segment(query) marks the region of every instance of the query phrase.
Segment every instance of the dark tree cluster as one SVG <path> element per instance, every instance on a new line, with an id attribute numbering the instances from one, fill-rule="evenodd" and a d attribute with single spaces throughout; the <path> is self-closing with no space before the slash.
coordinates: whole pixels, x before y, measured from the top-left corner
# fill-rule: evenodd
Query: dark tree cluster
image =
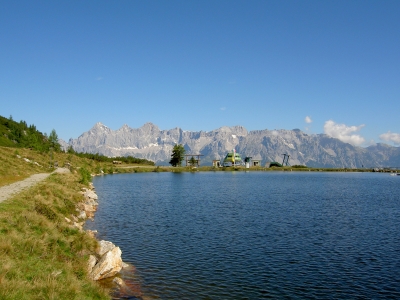
<path id="1" fill-rule="evenodd" d="M 43 152 L 46 152 L 52 149 L 55 151 L 60 151 L 61 148 L 58 142 L 58 137 L 54 128 L 48 137 L 46 133 L 44 134 L 36 129 L 36 125 L 30 125 L 28 126 L 26 122 L 22 120 L 19 122 L 14 121 L 12 117 L 6 118 L 0 115 L 0 146 L 30 148 Z"/>

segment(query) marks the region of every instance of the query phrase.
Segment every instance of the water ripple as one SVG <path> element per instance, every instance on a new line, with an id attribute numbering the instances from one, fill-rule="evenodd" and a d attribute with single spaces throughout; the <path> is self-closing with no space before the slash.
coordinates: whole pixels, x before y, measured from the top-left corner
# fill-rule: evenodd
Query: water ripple
<path id="1" fill-rule="evenodd" d="M 117 175 L 95 178 L 94 182 L 99 196 L 100 205 L 94 222 L 88 222 L 87 227 L 98 230 L 101 238 L 111 240 L 122 248 L 124 260 L 136 266 L 135 271 L 122 274 L 136 293 L 129 295 L 116 294 L 115 298 L 138 299 L 268 299 L 272 298 L 343 299 L 392 299 L 400 297 L 400 203 L 398 178 L 381 174 L 300 173 L 210 173 L 176 174 L 170 173 Z"/>

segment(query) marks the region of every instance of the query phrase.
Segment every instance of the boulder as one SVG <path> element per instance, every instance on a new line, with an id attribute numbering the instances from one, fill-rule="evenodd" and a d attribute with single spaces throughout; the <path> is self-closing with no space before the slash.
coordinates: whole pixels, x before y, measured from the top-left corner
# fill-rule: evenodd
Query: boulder
<path id="1" fill-rule="evenodd" d="M 100 280 L 106 278 L 111 277 L 117 274 L 122 268 L 122 262 L 121 255 L 122 253 L 119 247 L 115 247 L 110 251 L 106 252 L 95 266 L 90 274 L 91 280 Z"/>
<path id="2" fill-rule="evenodd" d="M 81 206 L 83 210 L 87 213 L 88 212 L 95 212 L 97 209 L 97 207 L 93 205 L 87 204 L 82 204 L 82 206 Z"/>
<path id="3" fill-rule="evenodd" d="M 83 231 L 83 223 L 79 223 L 75 222 L 73 223 L 73 227 L 77 228 L 79 231 Z"/>
<path id="4" fill-rule="evenodd" d="M 124 269 L 131 268 L 131 265 L 128 264 L 124 262 L 122 262 L 122 268 Z"/>
<path id="5" fill-rule="evenodd" d="M 80 211 L 78 215 L 78 219 L 86 219 L 87 217 L 87 215 L 85 211 Z"/>
<path id="6" fill-rule="evenodd" d="M 97 200 L 98 198 L 97 194 L 93 191 L 89 190 L 87 190 L 84 195 L 86 197 L 90 199 L 92 199 Z"/>
<path id="7" fill-rule="evenodd" d="M 126 285 L 124 281 L 120 278 L 119 277 L 115 277 L 113 280 L 113 282 L 119 286 L 120 287 L 126 287 Z"/>
<path id="8" fill-rule="evenodd" d="M 102 256 L 107 252 L 113 250 L 116 246 L 111 242 L 103 240 L 101 240 L 98 244 L 98 246 L 96 250 L 97 254 L 101 257 Z"/>
<path id="9" fill-rule="evenodd" d="M 97 258 L 93 255 L 91 255 L 89 256 L 88 265 L 88 272 L 90 275 L 92 271 L 94 266 L 95 266 L 97 262 Z"/>
<path id="10" fill-rule="evenodd" d="M 95 200 L 88 198 L 90 199 L 88 199 L 83 203 L 87 205 L 98 206 L 98 204 Z"/>

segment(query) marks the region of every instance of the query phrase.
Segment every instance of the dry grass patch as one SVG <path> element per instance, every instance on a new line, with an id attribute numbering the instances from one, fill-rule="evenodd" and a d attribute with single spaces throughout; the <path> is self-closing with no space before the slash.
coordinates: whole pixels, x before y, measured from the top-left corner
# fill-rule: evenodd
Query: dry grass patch
<path id="1" fill-rule="evenodd" d="M 22 148 L 16 148 L 0 147 L 0 186 L 8 185 L 14 182 L 22 180 L 28 177 L 33 174 L 50 172 L 51 171 L 48 167 L 47 156 L 31 150 Z M 27 162 L 22 158 L 27 158 L 32 162 Z M 39 165 L 35 164 L 36 161 Z M 17 156 L 19 154 L 20 158 Z"/>

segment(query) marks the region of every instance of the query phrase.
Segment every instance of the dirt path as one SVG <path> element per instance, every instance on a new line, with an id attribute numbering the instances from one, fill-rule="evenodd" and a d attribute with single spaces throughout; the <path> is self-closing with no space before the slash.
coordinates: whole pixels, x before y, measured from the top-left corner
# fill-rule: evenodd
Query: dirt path
<path id="1" fill-rule="evenodd" d="M 41 173 L 39 174 L 35 174 L 24 180 L 16 182 L 6 186 L 0 187 L 0 203 L 9 198 L 13 195 L 18 193 L 25 189 L 30 187 L 43 180 L 47 178 L 51 173 Z M 62 168 L 57 168 L 53 173 L 68 173 L 70 169 Z"/>

